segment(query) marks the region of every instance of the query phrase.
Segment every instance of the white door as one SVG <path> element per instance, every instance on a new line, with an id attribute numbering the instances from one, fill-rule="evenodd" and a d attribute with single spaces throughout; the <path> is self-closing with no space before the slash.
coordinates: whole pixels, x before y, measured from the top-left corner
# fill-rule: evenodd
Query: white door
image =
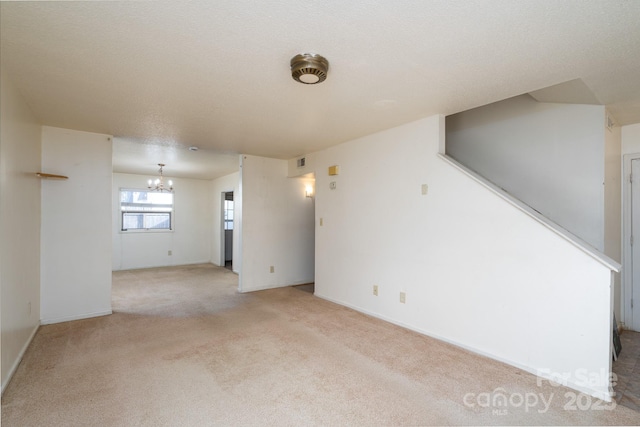
<path id="1" fill-rule="evenodd" d="M 633 239 L 632 250 L 632 297 L 631 301 L 632 307 L 632 329 L 636 331 L 640 331 L 640 159 L 633 159 L 631 162 L 632 167 L 631 198 L 631 238 Z"/>

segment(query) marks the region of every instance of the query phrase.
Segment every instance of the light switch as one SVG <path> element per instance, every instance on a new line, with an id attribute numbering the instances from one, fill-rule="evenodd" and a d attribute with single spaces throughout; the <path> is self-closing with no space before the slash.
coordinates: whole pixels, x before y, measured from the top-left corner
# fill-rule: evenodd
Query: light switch
<path id="1" fill-rule="evenodd" d="M 422 195 L 426 195 L 428 192 L 428 185 L 426 184 L 422 184 L 421 189 L 421 191 Z"/>

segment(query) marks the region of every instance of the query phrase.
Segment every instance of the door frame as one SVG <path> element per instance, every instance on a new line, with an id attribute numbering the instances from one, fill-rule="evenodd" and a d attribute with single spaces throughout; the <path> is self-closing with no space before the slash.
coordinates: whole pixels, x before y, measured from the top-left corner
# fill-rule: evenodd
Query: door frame
<path id="1" fill-rule="evenodd" d="M 623 196 L 623 228 L 622 251 L 623 264 L 622 291 L 621 319 L 623 324 L 622 326 L 627 329 L 632 329 L 633 323 L 633 312 L 631 306 L 631 301 L 633 285 L 632 266 L 633 266 L 631 241 L 632 221 L 631 212 L 632 192 L 632 187 L 630 182 L 631 168 L 633 160 L 640 160 L 640 153 L 623 154 L 622 186 Z M 640 236 L 636 236 L 639 241 L 634 243 L 637 248 L 640 243 Z M 640 300 L 635 303 L 640 305 Z M 640 310 L 640 306 L 636 308 Z"/>
<path id="2" fill-rule="evenodd" d="M 225 212 L 225 203 L 226 191 L 221 191 L 220 218 L 220 223 L 218 228 L 220 231 L 220 253 L 219 264 L 221 267 L 225 267 L 226 260 L 225 259 L 225 220 L 224 216 Z"/>
<path id="3" fill-rule="evenodd" d="M 235 193 L 233 189 L 231 190 L 221 191 L 221 199 L 220 222 L 219 228 L 220 232 L 220 266 L 225 267 L 226 263 L 226 245 L 225 240 L 226 236 L 225 223 L 225 202 L 227 193 L 233 193 L 234 197 L 234 215 L 235 213 Z M 235 233 L 235 217 L 234 220 L 234 228 L 233 233 Z M 233 258 L 232 260 L 232 266 L 233 264 Z"/>

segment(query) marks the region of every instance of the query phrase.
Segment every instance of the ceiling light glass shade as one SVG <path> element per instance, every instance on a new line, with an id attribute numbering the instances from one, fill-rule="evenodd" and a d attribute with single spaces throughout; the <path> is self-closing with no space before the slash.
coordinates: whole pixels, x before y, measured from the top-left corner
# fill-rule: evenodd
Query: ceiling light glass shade
<path id="1" fill-rule="evenodd" d="M 312 198 L 313 196 L 313 187 L 310 185 L 306 185 L 305 188 L 305 196 L 308 198 Z"/>
<path id="2" fill-rule="evenodd" d="M 319 55 L 311 53 L 295 55 L 291 60 L 290 64 L 291 66 L 292 78 L 297 81 L 304 84 L 315 84 L 323 82 L 326 79 L 329 66 L 328 60 Z"/>

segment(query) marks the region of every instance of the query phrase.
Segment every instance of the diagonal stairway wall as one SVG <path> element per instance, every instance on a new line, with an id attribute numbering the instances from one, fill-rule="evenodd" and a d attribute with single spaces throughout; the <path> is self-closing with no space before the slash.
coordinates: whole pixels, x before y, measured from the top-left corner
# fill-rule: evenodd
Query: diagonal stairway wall
<path id="1" fill-rule="evenodd" d="M 446 120 L 446 153 L 458 161 L 500 187 L 601 251 L 605 248 L 604 224 L 605 136 L 605 111 L 603 106 L 548 103 L 537 102 L 527 94 L 449 116 Z"/>
<path id="2" fill-rule="evenodd" d="M 446 153 L 587 243 L 616 261 L 621 262 L 621 129 L 613 123 L 604 106 L 550 102 L 538 102 L 541 98 L 538 90 L 536 99 L 528 95 L 523 95 L 446 117 Z M 614 302 L 617 319 L 622 319 L 620 308 L 621 295 L 619 275 L 615 275 Z M 583 92 L 589 92 L 585 85 Z"/>
<path id="3" fill-rule="evenodd" d="M 611 276 L 618 264 L 560 230 L 485 183 L 442 155 L 445 135 L 444 116 L 435 116 L 352 141 L 306 156 L 316 174 L 316 295 L 420 332 L 442 339 L 548 378 L 561 376 L 568 386 L 608 399 L 611 356 Z M 339 164 L 339 175 L 327 175 L 328 167 Z M 373 294 L 373 285 L 378 285 L 378 296 Z M 405 303 L 400 302 L 400 292 L 405 294 Z"/>

